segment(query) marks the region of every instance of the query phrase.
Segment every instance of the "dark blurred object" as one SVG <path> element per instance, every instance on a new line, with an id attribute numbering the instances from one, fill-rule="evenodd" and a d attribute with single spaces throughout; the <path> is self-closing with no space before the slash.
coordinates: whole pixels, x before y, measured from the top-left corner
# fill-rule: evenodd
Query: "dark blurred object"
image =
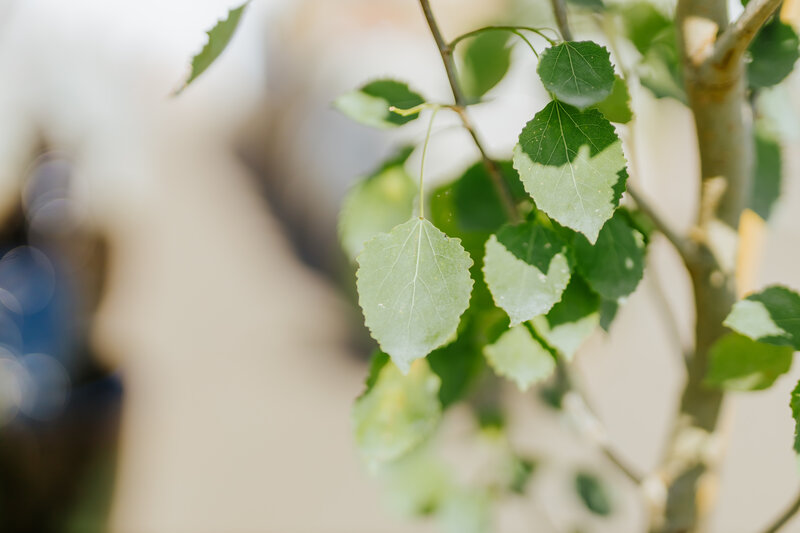
<path id="1" fill-rule="evenodd" d="M 77 530 L 71 523 L 76 507 L 85 508 L 83 499 L 90 497 L 91 471 L 114 454 L 122 392 L 120 379 L 98 365 L 88 341 L 92 316 L 102 293 L 107 254 L 103 240 L 90 231 L 75 196 L 69 161 L 49 153 L 36 159 L 25 181 L 17 208 L 0 227 L 0 531 L 45 533 Z M 94 523 L 100 531 L 106 517 L 80 517 L 81 524 Z"/>

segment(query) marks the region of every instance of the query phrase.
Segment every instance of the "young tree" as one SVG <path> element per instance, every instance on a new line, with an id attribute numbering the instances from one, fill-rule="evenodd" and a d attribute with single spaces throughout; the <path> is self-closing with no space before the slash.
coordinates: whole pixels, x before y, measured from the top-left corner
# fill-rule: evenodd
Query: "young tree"
<path id="1" fill-rule="evenodd" d="M 401 82 L 382 78 L 338 98 L 336 107 L 355 120 L 378 128 L 397 128 L 426 114 L 429 121 L 417 186 L 404 168 L 413 147 L 404 148 L 350 192 L 342 209 L 340 231 L 344 251 L 357 263 L 357 290 L 366 325 L 380 347 L 373 357 L 366 386 L 353 411 L 355 439 L 367 463 L 402 493 L 409 510 L 441 514 L 453 531 L 485 531 L 487 504 L 508 491 L 522 491 L 534 465 L 509 450 L 502 483 L 476 490 L 458 486 L 424 446 L 436 430 L 443 410 L 459 402 L 468 403 L 485 426 L 495 426 L 503 416 L 497 381 L 508 378 L 524 391 L 534 385 L 552 407 L 591 422 L 582 436 L 596 440 L 610 462 L 641 489 L 649 511 L 649 532 L 701 532 L 714 502 L 705 487 L 713 485 L 719 456 L 717 423 L 725 390 L 764 390 L 789 369 L 794 350 L 800 349 L 800 294 L 776 285 L 737 301 L 737 292 L 756 258 L 743 236 L 767 217 L 780 188 L 780 138 L 759 109 L 761 91 L 786 79 L 798 56 L 798 35 L 779 15 L 780 0 L 745 0 L 743 13 L 731 22 L 726 0 L 679 0 L 673 18 L 643 1 L 606 5 L 600 0 L 576 0 L 570 14 L 600 23 L 617 65 L 605 45 L 573 38 L 564 0 L 551 0 L 558 31 L 518 25 L 486 26 L 448 40 L 442 35 L 428 0 L 418 0 L 452 89 L 452 102 L 430 102 Z M 570 362 L 578 347 L 598 327 L 608 328 L 616 312 L 643 276 L 647 246 L 651 233 L 660 232 L 678 252 L 693 287 L 696 318 L 693 348 L 684 355 L 687 378 L 662 465 L 649 474 L 636 473 L 591 430 L 597 422 L 571 375 Z M 627 181 L 628 167 L 617 128 L 632 127 L 629 83 L 639 83 L 658 96 L 682 100 L 693 112 L 701 163 L 700 202 L 692 230 L 686 236 L 670 228 Z M 510 39 L 520 39 L 538 59 L 537 74 L 552 100 L 524 126 L 510 162 L 492 159 L 470 119 L 470 108 L 501 80 L 510 66 Z M 439 111 L 456 113 L 482 155 L 460 178 L 429 193 L 424 186 L 425 153 L 435 117 Z M 192 81 L 223 51 L 245 6 L 241 6 L 211 31 L 209 43 L 193 62 Z M 611 509 L 602 481 L 584 472 L 575 477 L 576 491 L 592 513 L 605 514 Z M 628 39 L 640 54 L 636 65 L 622 65 L 616 51 L 620 39 Z M 800 507 L 800 499 L 765 531 L 776 532 Z M 791 397 L 793 415 L 800 419 L 800 384 Z"/>

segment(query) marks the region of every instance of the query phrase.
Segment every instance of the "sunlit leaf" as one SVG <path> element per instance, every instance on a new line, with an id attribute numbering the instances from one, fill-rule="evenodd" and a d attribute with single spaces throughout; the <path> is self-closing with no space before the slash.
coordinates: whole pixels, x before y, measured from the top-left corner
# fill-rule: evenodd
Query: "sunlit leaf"
<path id="1" fill-rule="evenodd" d="M 758 342 L 739 334 L 731 333 L 724 336 L 713 345 L 710 351 L 710 366 L 706 379 L 707 384 L 727 389 L 743 391 L 764 389 L 770 387 L 779 376 L 789 371 L 792 362 L 793 352 L 792 346 L 777 346 Z"/>
<path id="2" fill-rule="evenodd" d="M 535 339 L 525 325 L 519 325 L 513 327 L 502 335 L 496 342 L 484 348 L 484 353 L 490 365 L 497 374 L 505 377 L 515 382 L 521 391 L 527 390 L 532 384 L 542 381 L 552 375 L 555 369 L 555 362 L 552 354 Z"/>
<path id="3" fill-rule="evenodd" d="M 621 77 L 616 76 L 611 93 L 602 101 L 592 106 L 597 109 L 611 122 L 624 124 L 629 122 L 633 116 L 630 106 L 630 96 L 626 82 Z"/>
<path id="4" fill-rule="evenodd" d="M 559 102 L 551 102 L 525 126 L 514 149 L 514 164 L 528 193 L 532 196 L 538 208 L 560 223 L 584 234 L 591 242 L 595 242 L 602 226 L 612 215 L 619 201 L 615 188 L 626 165 L 621 142 L 610 122 L 596 109 L 582 111 Z"/>
<path id="5" fill-rule="evenodd" d="M 608 50 L 592 41 L 567 41 L 546 49 L 541 55 L 538 65 L 537 71 L 546 89 L 554 94 L 558 100 L 580 108 L 585 108 L 602 101 L 611 93 L 615 77 Z"/>
<path id="6" fill-rule="evenodd" d="M 469 272 L 472 261 L 457 239 L 450 239 L 427 220 L 415 218 L 396 227 L 387 234 L 380 234 L 366 244 L 363 251 L 358 257 L 357 287 L 366 325 L 382 348 L 403 371 L 407 371 L 413 360 L 423 357 L 452 338 L 458 326 L 459 318 L 468 305 L 472 284 Z"/>
<path id="7" fill-rule="evenodd" d="M 445 463 L 432 453 L 429 446 L 423 446 L 413 452 L 392 463 L 386 465 L 378 474 L 384 490 L 384 499 L 390 508 L 402 515 L 428 515 L 437 511 L 445 499 L 452 491 L 457 490 L 452 473 Z"/>
<path id="8" fill-rule="evenodd" d="M 600 320 L 600 313 L 599 309 L 600 299 L 587 285 L 580 276 L 573 275 L 559 302 L 547 314 L 533 318 L 532 322 L 537 332 L 549 345 L 557 350 L 567 360 L 571 360 L 578 349 L 583 343 L 596 329 Z"/>
<path id="9" fill-rule="evenodd" d="M 353 410 L 353 417 L 355 440 L 360 452 L 368 464 L 376 466 L 386 462 L 396 460 L 415 448 L 432 434 L 438 425 L 441 417 L 441 408 L 438 398 L 440 380 L 430 369 L 426 361 L 419 361 L 411 367 L 407 375 L 403 375 L 394 364 L 386 364 L 381 368 L 373 385 L 369 391 L 356 400 Z"/>
<path id="10" fill-rule="evenodd" d="M 405 124 L 417 118 L 419 113 L 404 116 L 390 111 L 390 107 L 395 107 L 399 109 L 410 109 L 425 102 L 423 97 L 410 89 L 407 84 L 394 80 L 384 79 L 371 82 L 358 89 L 341 95 L 334 103 L 335 107 L 348 117 L 364 125 L 382 128 L 391 128 Z"/>
<path id="11" fill-rule="evenodd" d="M 724 322 L 726 326 L 756 341 L 782 346 L 791 346 L 796 350 L 800 350 L 800 295 L 784 287 L 772 286 L 758 293 L 752 294 L 746 298 L 737 302 Z"/>
<path id="12" fill-rule="evenodd" d="M 444 533 L 488 533 L 490 529 L 491 512 L 489 495 L 484 490 L 477 488 L 462 488 L 452 491 L 444 501 L 438 513 L 438 519 Z"/>
<path id="13" fill-rule="evenodd" d="M 561 295 L 569 282 L 570 270 L 564 243 L 560 241 L 555 232 L 534 222 L 527 222 L 516 226 L 504 226 L 496 235 L 492 235 L 486 245 L 486 255 L 484 259 L 484 277 L 497 306 L 508 312 L 512 325 L 523 322 L 548 311 L 561 299 Z"/>

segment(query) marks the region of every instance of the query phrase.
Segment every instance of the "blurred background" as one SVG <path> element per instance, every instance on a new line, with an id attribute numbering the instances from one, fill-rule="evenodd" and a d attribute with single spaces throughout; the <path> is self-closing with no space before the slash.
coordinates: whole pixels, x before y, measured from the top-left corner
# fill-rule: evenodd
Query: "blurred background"
<path id="1" fill-rule="evenodd" d="M 339 250 L 335 221 L 344 192 L 402 143 L 422 141 L 424 125 L 413 124 L 390 134 L 355 125 L 332 109 L 334 98 L 370 79 L 389 76 L 407 81 L 433 101 L 449 101 L 449 87 L 416 0 L 253 0 L 229 48 L 208 72 L 178 97 L 172 97 L 211 26 L 238 3 L 225 0 L 0 0 L 0 471 L 0 532 L 183 532 L 380 533 L 442 530 L 433 520 L 402 518 L 397 504 L 359 461 L 350 433 L 350 408 L 363 387 L 370 347 L 353 294 L 353 269 Z M 684 377 L 678 351 L 692 329 L 690 287 L 671 248 L 657 237 L 649 252 L 650 269 L 609 333 L 597 332 L 582 349 L 575 364 L 609 433 L 613 447 L 641 472 L 657 465 Z M 495 532 L 641 532 L 645 518 L 639 494 L 534 396 L 507 389 L 512 444 L 537 460 L 536 475 L 526 490 L 492 510 Z M 800 371 L 796 368 L 768 391 L 732 395 L 726 406 L 725 431 L 730 437 L 713 526 L 718 533 L 758 532 L 799 490 L 788 397 Z M 636 127 L 621 129 L 634 179 L 675 227 L 688 229 L 696 208 L 698 165 L 691 115 L 680 102 L 631 86 Z M 800 288 L 800 211 L 800 76 L 794 76 L 771 91 L 767 106 L 784 133 L 784 196 L 774 208 L 756 285 L 777 282 Z M 494 155 L 507 158 L 521 128 L 546 101 L 530 52 L 517 45 L 510 74 L 472 115 Z M 433 6 L 446 37 L 497 21 L 553 26 L 547 2 L 524 0 L 435 0 Z M 458 408 L 449 410 L 435 444 L 464 479 L 485 475 L 495 460 L 491 441 L 477 435 L 471 414 Z M 427 171 L 431 185 L 455 178 L 479 157 L 468 136 L 443 112 L 430 142 Z M 586 467 L 610 479 L 614 514 L 592 517 L 571 494 L 569 472 Z M 663 296 L 679 318 L 676 332 L 665 325 L 658 310 Z M 603 40 L 595 26 L 577 24 L 576 34 Z M 413 154 L 408 168 L 417 169 L 419 154 Z"/>

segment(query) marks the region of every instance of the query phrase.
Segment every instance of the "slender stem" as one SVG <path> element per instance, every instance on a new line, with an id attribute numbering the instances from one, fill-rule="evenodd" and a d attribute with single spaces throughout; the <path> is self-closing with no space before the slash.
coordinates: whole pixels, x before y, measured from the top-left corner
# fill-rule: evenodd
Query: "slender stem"
<path id="1" fill-rule="evenodd" d="M 550 0 L 558 28 L 561 34 L 563 40 L 568 41 L 574 40 L 569 27 L 565 0 Z"/>
<path id="2" fill-rule="evenodd" d="M 555 41 L 543 33 L 540 29 L 526 26 L 497 26 L 493 25 L 480 28 L 461 35 L 452 40 L 449 44 L 450 49 L 454 49 L 457 44 L 463 40 L 489 31 L 508 31 L 519 35 L 519 30 L 524 30 L 532 32 L 547 40 L 549 44 L 554 45 Z"/>
<path id="3" fill-rule="evenodd" d="M 453 109 L 455 106 L 448 104 L 426 102 L 407 109 L 389 106 L 389 111 L 404 117 L 416 114 L 425 109 L 432 109 L 436 108 L 438 109 L 442 108 Z"/>
<path id="4" fill-rule="evenodd" d="M 658 231 L 663 234 L 668 241 L 676 248 L 684 263 L 689 264 L 695 260 L 696 253 L 691 242 L 677 234 L 669 226 L 637 190 L 634 186 L 628 183 L 626 188 L 627 192 L 634 201 L 639 210 L 647 216 L 655 226 Z"/>
<path id="5" fill-rule="evenodd" d="M 512 30 L 512 32 L 525 42 L 537 58 L 538 60 L 539 56 L 539 55 L 535 48 L 532 44 L 520 31 Z"/>
<path id="6" fill-rule="evenodd" d="M 709 60 L 714 64 L 720 64 L 739 60 L 760 28 L 764 25 L 769 18 L 776 10 L 783 0 L 753 0 L 748 2 L 744 10 L 737 20 L 727 27 L 717 40 Z"/>
<path id="7" fill-rule="evenodd" d="M 792 519 L 800 510 L 800 493 L 798 493 L 791 505 L 766 529 L 765 528 L 764 533 L 776 533 Z"/>
<path id="8" fill-rule="evenodd" d="M 434 106 L 432 112 L 428 126 L 421 156 L 421 162 L 419 180 L 419 218 L 424 219 L 424 171 L 426 155 L 434 120 L 439 109 L 439 106 Z"/>
<path id="9" fill-rule="evenodd" d="M 489 157 L 475 129 L 472 125 L 466 110 L 466 100 L 458 80 L 451 47 L 445 41 L 434 18 L 430 5 L 429 0 L 420 0 L 420 4 L 429 27 L 440 53 L 454 98 L 456 106 L 452 108 L 459 114 L 463 125 L 472 138 L 481 155 L 485 167 L 509 219 L 516 224 L 521 219 L 508 186 L 502 175 L 496 162 Z"/>

